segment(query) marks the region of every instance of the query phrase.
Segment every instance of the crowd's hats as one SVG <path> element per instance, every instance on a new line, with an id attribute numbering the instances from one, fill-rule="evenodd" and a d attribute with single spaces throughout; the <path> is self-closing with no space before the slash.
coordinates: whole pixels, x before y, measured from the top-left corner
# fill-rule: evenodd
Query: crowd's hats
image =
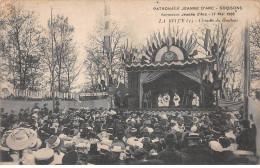
<path id="1" fill-rule="evenodd" d="M 151 141 L 149 137 L 144 137 L 142 141 L 143 145 L 145 143 L 150 143 L 150 141 Z"/>
<path id="2" fill-rule="evenodd" d="M 169 119 L 168 118 L 166 114 L 162 114 L 164 115 L 161 115 L 161 118 L 165 120 Z"/>
<path id="3" fill-rule="evenodd" d="M 200 135 L 197 133 L 190 132 L 186 138 L 189 139 L 200 139 Z"/>
<path id="4" fill-rule="evenodd" d="M 157 137 L 151 141 L 154 143 L 156 143 L 160 141 Z"/>
<path id="5" fill-rule="evenodd" d="M 149 155 L 152 156 L 157 156 L 158 154 L 155 149 L 151 149 L 153 150 L 150 150 Z"/>
<path id="6" fill-rule="evenodd" d="M 144 155 L 148 154 L 146 150 L 143 148 L 138 148 L 140 149 L 136 149 L 133 154 L 134 157 L 137 158 L 143 157 Z"/>
<path id="7" fill-rule="evenodd" d="M 221 132 L 220 128 L 219 128 L 215 126 L 214 126 L 210 129 L 213 133 L 217 134 L 221 134 Z"/>
<path id="8" fill-rule="evenodd" d="M 34 156 L 35 160 L 35 163 L 38 165 L 47 165 L 53 162 L 54 158 L 54 150 L 49 148 L 43 148 L 35 152 Z"/>
<path id="9" fill-rule="evenodd" d="M 210 141 L 209 144 L 210 148 L 215 151 L 220 152 L 224 151 L 223 150 L 223 147 L 222 146 L 219 142 L 215 141 Z"/>
<path id="10" fill-rule="evenodd" d="M 36 108 L 32 111 L 35 113 L 37 113 L 41 110 L 37 108 Z"/>
<path id="11" fill-rule="evenodd" d="M 197 130 L 197 126 L 193 125 L 191 128 L 192 133 L 193 132 L 196 132 Z"/>
<path id="12" fill-rule="evenodd" d="M 130 149 L 130 146 L 126 146 L 125 152 L 127 155 L 131 154 L 130 151 L 131 153 Z"/>
<path id="13" fill-rule="evenodd" d="M 66 140 L 68 136 L 64 134 L 60 134 L 59 137 L 61 139 Z"/>
<path id="14" fill-rule="evenodd" d="M 53 135 L 47 140 L 47 145 L 48 147 L 54 149 L 52 148 L 57 148 L 62 146 L 62 141 L 64 141 L 57 136 Z"/>
<path id="15" fill-rule="evenodd" d="M 131 128 L 130 132 L 132 133 L 136 133 L 137 131 L 137 129 L 135 128 Z"/>
<path id="16" fill-rule="evenodd" d="M 169 146 L 172 146 L 176 144 L 177 142 L 177 138 L 176 134 L 172 133 L 170 133 L 166 135 L 165 138 L 165 144 Z"/>
<path id="17" fill-rule="evenodd" d="M 236 136 L 234 135 L 233 131 L 228 131 L 230 132 L 226 132 L 225 135 L 227 138 L 231 139 L 236 140 Z"/>
<path id="18" fill-rule="evenodd" d="M 125 150 L 121 147 L 123 146 L 111 146 L 111 151 L 113 152 L 120 153 L 124 151 Z"/>
<path id="19" fill-rule="evenodd" d="M 99 147 L 101 150 L 110 151 L 110 149 L 108 145 L 99 145 Z"/>
<path id="20" fill-rule="evenodd" d="M 6 140 L 2 138 L 3 139 L 0 139 L 1 140 L 0 147 L 0 151 L 2 151 L 8 152 L 9 150 L 9 148 L 6 143 Z M 0 152 L 0 153 L 1 153 L 2 152 Z"/>
<path id="21" fill-rule="evenodd" d="M 38 119 L 38 115 L 37 114 L 33 114 L 32 117 L 33 118 Z"/>
<path id="22" fill-rule="evenodd" d="M 38 150 L 41 146 L 42 145 L 42 141 L 38 138 L 37 138 L 35 146 L 29 148 L 34 151 Z"/>
<path id="23" fill-rule="evenodd" d="M 218 142 L 223 146 L 221 147 L 226 148 L 230 146 L 231 145 L 231 141 L 226 137 L 220 137 L 218 140 Z"/>
<path id="24" fill-rule="evenodd" d="M 26 148 L 35 146 L 37 138 L 37 133 L 34 131 L 30 129 L 26 128 L 18 128 L 14 130 L 10 133 L 6 140 L 6 143 L 10 149 L 17 150 L 22 150 Z"/>
<path id="25" fill-rule="evenodd" d="M 111 110 L 107 113 L 110 115 L 116 115 L 118 113 L 116 111 L 112 110 Z"/>
<path id="26" fill-rule="evenodd" d="M 147 128 L 147 130 L 150 134 L 153 133 L 153 128 Z"/>
<path id="27" fill-rule="evenodd" d="M 194 116 L 192 122 L 194 123 L 198 123 L 199 122 L 199 118 L 195 117 Z"/>
<path id="28" fill-rule="evenodd" d="M 112 145 L 112 140 L 107 139 L 109 138 L 104 138 L 104 136 L 101 140 L 101 144 L 108 145 L 108 146 Z"/>
<path id="29" fill-rule="evenodd" d="M 75 151 L 71 151 L 67 153 L 63 156 L 62 160 L 62 164 L 65 165 L 76 165 L 76 164 L 78 160 L 78 153 Z"/>
<path id="30" fill-rule="evenodd" d="M 121 146 L 122 149 L 125 150 L 125 145 L 123 141 L 118 141 L 114 140 L 116 141 L 112 142 L 111 147 L 116 146 Z"/>

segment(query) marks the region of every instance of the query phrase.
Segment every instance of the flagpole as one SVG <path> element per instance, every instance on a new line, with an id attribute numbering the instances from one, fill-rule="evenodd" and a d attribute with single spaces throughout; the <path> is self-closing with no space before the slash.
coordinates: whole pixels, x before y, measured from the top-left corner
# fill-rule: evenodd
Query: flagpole
<path id="1" fill-rule="evenodd" d="M 53 105 L 53 111 L 52 111 L 54 114 L 55 104 L 55 93 L 54 78 L 54 66 L 55 66 L 54 62 L 53 47 L 53 30 L 52 15 L 52 6 L 51 8 L 51 41 L 52 49 L 51 47 L 52 53 L 52 91 Z"/>
<path id="2" fill-rule="evenodd" d="M 245 27 L 245 31 L 244 36 L 245 36 L 244 45 L 244 106 L 243 119 L 248 119 L 248 97 L 250 94 L 250 42 L 249 35 L 248 20 Z"/>

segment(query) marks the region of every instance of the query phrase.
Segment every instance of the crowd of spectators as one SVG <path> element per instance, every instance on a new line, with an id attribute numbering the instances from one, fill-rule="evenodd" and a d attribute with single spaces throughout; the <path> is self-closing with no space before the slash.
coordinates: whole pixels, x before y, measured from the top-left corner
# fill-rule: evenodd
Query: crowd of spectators
<path id="1" fill-rule="evenodd" d="M 222 110 L 217 110 L 214 112 L 190 112 L 186 111 L 174 112 L 146 112 L 110 109 L 90 109 L 86 108 L 76 109 L 72 108 L 68 109 L 59 109 L 58 101 L 54 111 L 48 109 L 46 104 L 41 109 L 36 103 L 33 108 L 21 109 L 17 116 L 13 111 L 8 113 L 1 109 L 1 144 L 0 148 L 1 160 L 1 164 L 46 165 L 112 165 L 190 165 L 198 165 L 257 164 L 258 159 L 256 155 L 256 128 L 252 119 L 244 121 L 238 111 L 234 111 L 230 112 Z"/>

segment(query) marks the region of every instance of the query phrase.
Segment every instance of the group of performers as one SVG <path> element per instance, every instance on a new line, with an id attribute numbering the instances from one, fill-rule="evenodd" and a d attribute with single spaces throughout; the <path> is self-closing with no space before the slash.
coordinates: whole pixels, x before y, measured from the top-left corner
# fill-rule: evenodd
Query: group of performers
<path id="1" fill-rule="evenodd" d="M 173 93 L 172 103 L 174 107 L 177 107 L 183 104 L 188 107 L 198 107 L 200 105 L 199 96 L 195 93 L 190 90 L 188 93 L 188 94 L 185 101 L 181 103 L 181 99 L 179 95 L 178 95 L 176 91 L 174 92 Z M 163 93 L 160 93 L 158 97 L 158 107 L 170 107 L 170 103 L 171 99 L 170 94 L 167 92 Z"/>

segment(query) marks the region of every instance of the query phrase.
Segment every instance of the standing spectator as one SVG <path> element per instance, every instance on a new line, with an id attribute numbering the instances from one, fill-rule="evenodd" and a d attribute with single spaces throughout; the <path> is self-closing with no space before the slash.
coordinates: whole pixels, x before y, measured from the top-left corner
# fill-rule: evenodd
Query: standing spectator
<path id="1" fill-rule="evenodd" d="M 185 164 L 189 163 L 190 159 L 190 157 L 186 154 L 179 151 L 175 149 L 175 145 L 177 142 L 177 138 L 175 134 L 174 133 L 170 133 L 165 136 L 165 139 L 166 149 L 159 153 L 158 155 L 158 159 L 163 161 L 168 165 L 178 165 Z"/>

